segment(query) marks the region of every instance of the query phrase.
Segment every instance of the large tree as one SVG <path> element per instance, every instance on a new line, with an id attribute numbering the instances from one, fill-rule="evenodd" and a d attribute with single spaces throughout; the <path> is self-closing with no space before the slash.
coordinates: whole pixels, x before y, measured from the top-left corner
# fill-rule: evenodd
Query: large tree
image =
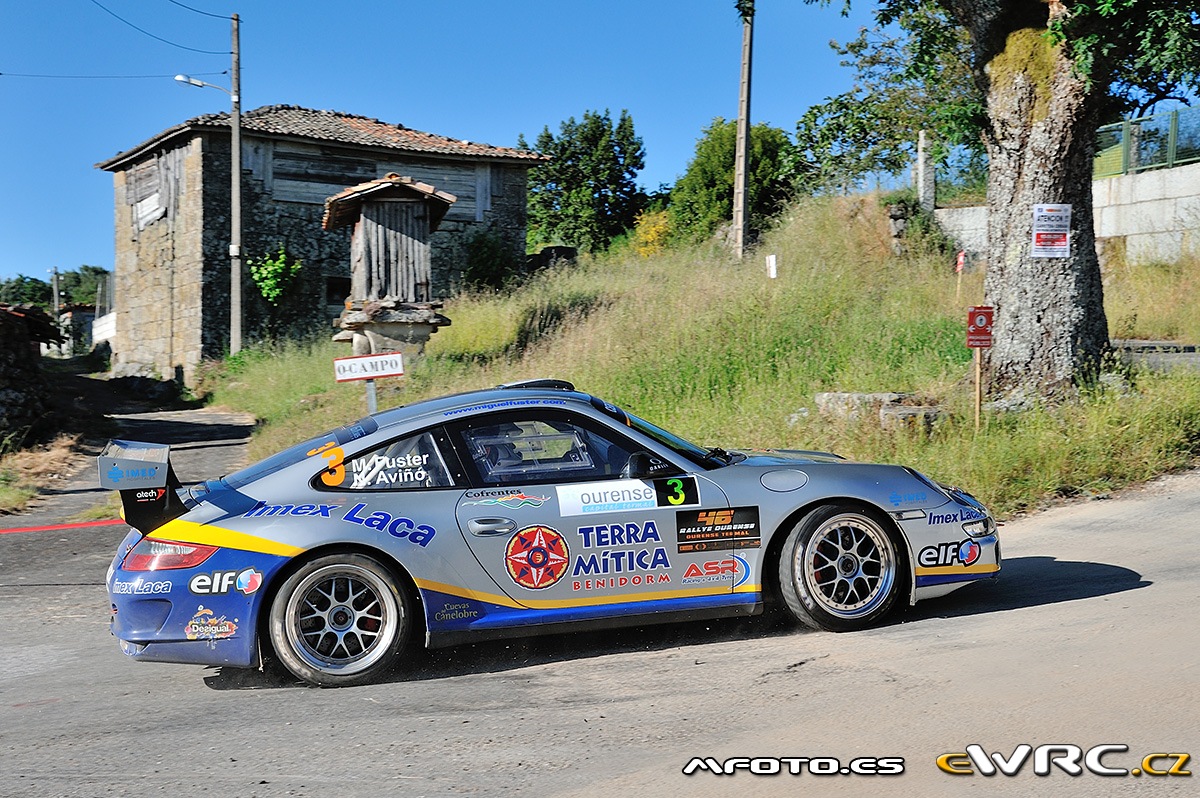
<path id="1" fill-rule="evenodd" d="M 877 17 L 882 24 L 905 23 L 923 9 L 940 9 L 970 37 L 973 77 L 987 101 L 982 136 L 989 161 L 989 245 L 985 295 L 997 309 L 994 346 L 986 352 L 991 394 L 1022 393 L 1052 397 L 1065 393 L 1098 368 L 1109 346 L 1099 266 L 1094 247 L 1091 177 L 1095 127 L 1114 109 L 1113 97 L 1130 101 L 1183 86 L 1195 88 L 1200 64 L 1200 20 L 1191 4 L 1161 0 L 878 0 Z M 1034 258 L 1031 253 L 1033 206 L 1046 203 L 1071 205 L 1070 256 L 1063 258 Z M 935 52 L 941 29 L 913 25 L 918 51 Z"/>
<path id="2" fill-rule="evenodd" d="M 529 240 L 531 245 L 568 243 L 585 251 L 603 251 L 614 238 L 633 227 L 646 199 L 636 186 L 636 175 L 644 167 L 644 151 L 641 138 L 636 135 L 632 118 L 624 109 L 615 124 L 607 109 L 602 113 L 588 110 L 578 122 L 572 117 L 561 123 L 559 135 L 553 135 L 547 126 L 536 139 L 535 149 L 551 157 L 550 161 L 529 172 Z M 522 135 L 517 144 L 523 149 L 529 147 Z"/>
<path id="3" fill-rule="evenodd" d="M 808 193 L 856 186 L 877 174 L 900 175 L 908 170 L 913 162 L 919 130 L 933 131 L 937 160 L 944 161 L 955 145 L 963 147 L 958 160 L 973 163 L 982 160 L 983 147 L 979 134 L 983 118 L 984 99 L 970 73 L 971 51 L 966 32 L 954 25 L 939 8 L 929 7 L 908 11 L 902 23 L 889 29 L 863 27 L 856 38 L 847 43 L 830 42 L 830 46 L 843 58 L 841 65 L 853 70 L 853 88 L 809 108 L 796 124 L 797 163 L 795 169 L 797 188 Z M 906 31 L 920 27 L 927 32 L 921 40 Z"/>

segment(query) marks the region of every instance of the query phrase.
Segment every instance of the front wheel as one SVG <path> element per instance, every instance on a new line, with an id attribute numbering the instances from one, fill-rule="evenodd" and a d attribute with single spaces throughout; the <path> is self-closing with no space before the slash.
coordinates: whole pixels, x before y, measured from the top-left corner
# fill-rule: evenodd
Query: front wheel
<path id="1" fill-rule="evenodd" d="M 373 681 L 393 664 L 408 638 L 412 624 L 410 602 L 405 592 L 397 587 L 394 576 L 376 560 L 356 553 L 321 557 L 304 564 L 282 584 L 271 606 L 269 621 L 270 636 L 276 655 L 283 666 L 301 680 L 320 686 L 345 686 Z"/>
<path id="2" fill-rule="evenodd" d="M 829 505 L 810 512 L 789 532 L 779 563 L 779 582 L 784 602 L 795 619 L 809 627 L 831 631 L 850 631 L 869 627 L 893 607 L 899 587 L 900 556 L 895 537 L 886 524 L 874 514 L 858 507 Z"/>

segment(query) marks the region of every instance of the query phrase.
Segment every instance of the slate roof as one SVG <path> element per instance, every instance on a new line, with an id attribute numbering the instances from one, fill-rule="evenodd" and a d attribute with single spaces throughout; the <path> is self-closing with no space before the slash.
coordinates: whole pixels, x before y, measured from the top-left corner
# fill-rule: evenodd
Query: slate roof
<path id="1" fill-rule="evenodd" d="M 333 111 L 316 110 L 290 105 L 269 105 L 243 112 L 241 118 L 242 136 L 268 136 L 401 151 L 409 153 L 462 158 L 470 160 L 491 159 L 524 162 L 533 167 L 548 159 L 535 151 L 495 146 L 428 133 L 367 117 Z M 197 116 L 170 128 L 132 148 L 96 164 L 97 168 L 114 171 L 124 166 L 126 162 L 160 146 L 174 137 L 196 131 L 229 129 L 230 112 Z"/>
<path id="2" fill-rule="evenodd" d="M 410 177 L 390 172 L 387 176 L 369 181 L 347 188 L 325 200 L 325 210 L 321 225 L 324 230 L 333 230 L 356 222 L 360 215 L 362 203 L 369 199 L 408 195 L 439 202 L 430 202 L 431 215 L 430 230 L 435 230 L 449 208 L 458 198 L 454 195 L 437 189 L 433 186 Z"/>

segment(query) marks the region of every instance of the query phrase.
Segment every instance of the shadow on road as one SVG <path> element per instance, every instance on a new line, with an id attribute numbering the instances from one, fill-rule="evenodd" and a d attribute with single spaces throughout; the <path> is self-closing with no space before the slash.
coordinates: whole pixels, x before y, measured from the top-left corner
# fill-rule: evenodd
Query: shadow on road
<path id="1" fill-rule="evenodd" d="M 250 438 L 254 426 L 247 424 L 201 423 L 183 421 L 176 418 L 150 418 L 131 415 L 118 417 L 122 427 L 121 436 L 126 439 L 167 444 L 174 446 L 195 442 L 202 442 L 207 446 L 181 447 L 190 449 L 226 445 L 230 441 L 242 442 Z"/>
<path id="2" fill-rule="evenodd" d="M 908 610 L 900 620 L 908 622 L 938 618 L 950 618 L 1031 607 L 1090 598 L 1143 588 L 1153 584 L 1131 569 L 1102 563 L 1060 560 L 1050 556 L 1019 557 L 1004 561 L 999 577 L 970 585 L 946 597 L 923 602 Z"/>
<path id="3" fill-rule="evenodd" d="M 796 627 L 779 608 L 771 607 L 761 616 L 677 623 L 615 630 L 591 631 L 465 644 L 449 648 L 414 652 L 406 665 L 382 681 L 389 683 L 420 681 L 513 670 L 543 664 L 642 651 L 652 651 L 811 632 Z M 893 625 L 1011 610 L 1110 595 L 1152 585 L 1131 569 L 1100 563 L 1058 560 L 1052 557 L 1038 556 L 1006 560 L 1000 578 L 967 586 L 946 597 L 929 600 L 893 617 Z M 305 686 L 275 667 L 264 672 L 242 669 L 220 668 L 203 680 L 213 690 L 265 689 Z"/>

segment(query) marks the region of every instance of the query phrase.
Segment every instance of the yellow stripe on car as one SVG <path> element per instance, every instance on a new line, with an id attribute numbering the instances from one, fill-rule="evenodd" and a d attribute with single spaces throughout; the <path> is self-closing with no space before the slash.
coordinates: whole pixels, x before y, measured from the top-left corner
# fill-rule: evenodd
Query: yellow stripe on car
<path id="1" fill-rule="evenodd" d="M 292 557 L 303 552 L 304 549 L 264 538 L 220 527 L 178 519 L 174 519 L 155 530 L 152 536 L 187 543 L 194 543 L 285 557 Z"/>

